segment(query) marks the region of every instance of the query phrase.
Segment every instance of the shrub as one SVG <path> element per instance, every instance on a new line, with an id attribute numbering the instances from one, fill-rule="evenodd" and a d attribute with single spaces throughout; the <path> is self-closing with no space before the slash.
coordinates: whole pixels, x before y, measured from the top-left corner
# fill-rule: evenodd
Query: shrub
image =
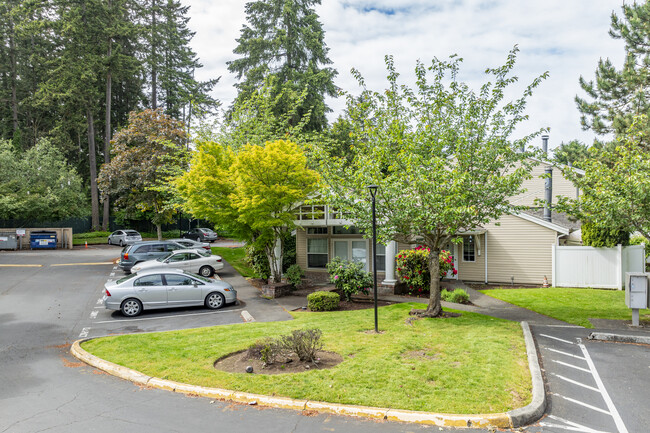
<path id="1" fill-rule="evenodd" d="M 298 264 L 291 265 L 286 271 L 285 274 L 287 281 L 295 287 L 300 284 L 305 274 L 303 270 L 302 270 Z"/>
<path id="2" fill-rule="evenodd" d="M 314 328 L 316 329 L 300 330 L 293 330 L 290 335 L 281 336 L 281 346 L 285 351 L 295 353 L 301 361 L 315 361 L 317 351 L 322 350 L 323 344 L 321 340 L 322 332 L 320 329 Z"/>
<path id="3" fill-rule="evenodd" d="M 595 247 L 614 247 L 620 244 L 624 246 L 629 245 L 630 237 L 630 233 L 624 230 L 602 226 L 595 224 L 586 222 L 581 225 L 581 233 L 583 245 Z"/>
<path id="4" fill-rule="evenodd" d="M 245 249 L 246 253 L 246 261 L 248 265 L 252 268 L 255 273 L 259 278 L 268 279 L 270 275 L 270 270 L 267 256 L 263 248 L 257 246 L 253 243 L 251 243 L 246 245 Z"/>
<path id="5" fill-rule="evenodd" d="M 456 289 L 452 291 L 445 290 L 441 290 L 441 299 L 447 302 L 465 304 L 469 302 L 469 294 L 462 289 Z"/>
<path id="6" fill-rule="evenodd" d="M 308 308 L 312 311 L 332 311 L 338 308 L 340 300 L 339 294 L 331 292 L 325 291 L 319 291 L 312 293 L 307 296 L 308 304 Z"/>
<path id="7" fill-rule="evenodd" d="M 336 289 L 340 291 L 348 302 L 351 300 L 351 296 L 360 292 L 365 294 L 369 294 L 369 289 L 374 284 L 370 273 L 365 271 L 363 263 L 344 260 L 337 257 L 326 265 L 330 276 L 330 282 L 334 283 Z"/>
<path id="8" fill-rule="evenodd" d="M 268 337 L 268 338 L 256 342 L 248 348 L 246 356 L 247 359 L 259 359 L 266 365 L 270 365 L 274 363 L 279 356 L 283 354 L 284 350 L 280 340 Z"/>
<path id="9" fill-rule="evenodd" d="M 397 274 L 404 283 L 408 286 L 410 294 L 425 293 L 429 293 L 430 283 L 430 273 L 428 267 L 428 262 L 430 253 L 430 249 L 422 246 L 419 246 L 411 250 L 403 250 L 398 253 L 396 260 Z M 449 251 L 443 250 L 439 254 L 440 280 L 451 270 L 455 275 L 457 272 L 454 266 L 453 257 Z"/>

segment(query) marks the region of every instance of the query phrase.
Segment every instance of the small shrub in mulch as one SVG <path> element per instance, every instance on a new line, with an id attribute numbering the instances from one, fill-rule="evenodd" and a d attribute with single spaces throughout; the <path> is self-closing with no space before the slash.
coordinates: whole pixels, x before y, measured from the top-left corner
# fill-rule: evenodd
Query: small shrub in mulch
<path id="1" fill-rule="evenodd" d="M 331 311 L 336 310 L 339 306 L 340 299 L 340 295 L 337 293 L 326 291 L 319 291 L 312 293 L 307 296 L 308 308 L 312 311 Z"/>

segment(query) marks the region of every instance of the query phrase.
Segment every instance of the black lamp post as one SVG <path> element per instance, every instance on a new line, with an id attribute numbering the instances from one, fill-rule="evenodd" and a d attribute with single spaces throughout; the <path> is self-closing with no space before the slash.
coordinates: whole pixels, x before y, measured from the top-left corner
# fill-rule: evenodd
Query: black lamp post
<path id="1" fill-rule="evenodd" d="M 372 197 L 372 218 L 373 236 L 372 251 L 373 273 L 373 283 L 374 305 L 375 332 L 378 333 L 378 319 L 377 296 L 377 266 L 376 243 L 376 216 L 375 209 L 377 185 L 371 185 L 366 188 L 368 188 Z"/>

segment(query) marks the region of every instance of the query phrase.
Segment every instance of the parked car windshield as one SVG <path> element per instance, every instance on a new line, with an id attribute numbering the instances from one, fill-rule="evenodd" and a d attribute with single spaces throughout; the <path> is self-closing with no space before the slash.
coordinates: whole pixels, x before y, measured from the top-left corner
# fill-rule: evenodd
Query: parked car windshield
<path id="1" fill-rule="evenodd" d="M 183 271 L 183 273 L 194 278 L 207 283 L 212 283 L 215 281 L 198 275 L 187 271 Z"/>
<path id="2" fill-rule="evenodd" d="M 156 259 L 157 261 L 162 262 L 174 254 L 170 253 L 167 253 L 169 254 L 165 254 L 165 255 L 160 257 Z"/>

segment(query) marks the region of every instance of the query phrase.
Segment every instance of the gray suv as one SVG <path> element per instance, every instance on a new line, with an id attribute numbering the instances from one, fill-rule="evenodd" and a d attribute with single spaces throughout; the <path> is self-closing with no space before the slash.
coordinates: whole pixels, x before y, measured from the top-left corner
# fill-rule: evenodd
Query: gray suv
<path id="1" fill-rule="evenodd" d="M 119 266 L 125 273 L 130 273 L 131 268 L 136 264 L 143 261 L 152 260 L 165 255 L 172 251 L 179 249 L 186 249 L 184 246 L 172 241 L 142 241 L 127 246 L 122 249 Z"/>

